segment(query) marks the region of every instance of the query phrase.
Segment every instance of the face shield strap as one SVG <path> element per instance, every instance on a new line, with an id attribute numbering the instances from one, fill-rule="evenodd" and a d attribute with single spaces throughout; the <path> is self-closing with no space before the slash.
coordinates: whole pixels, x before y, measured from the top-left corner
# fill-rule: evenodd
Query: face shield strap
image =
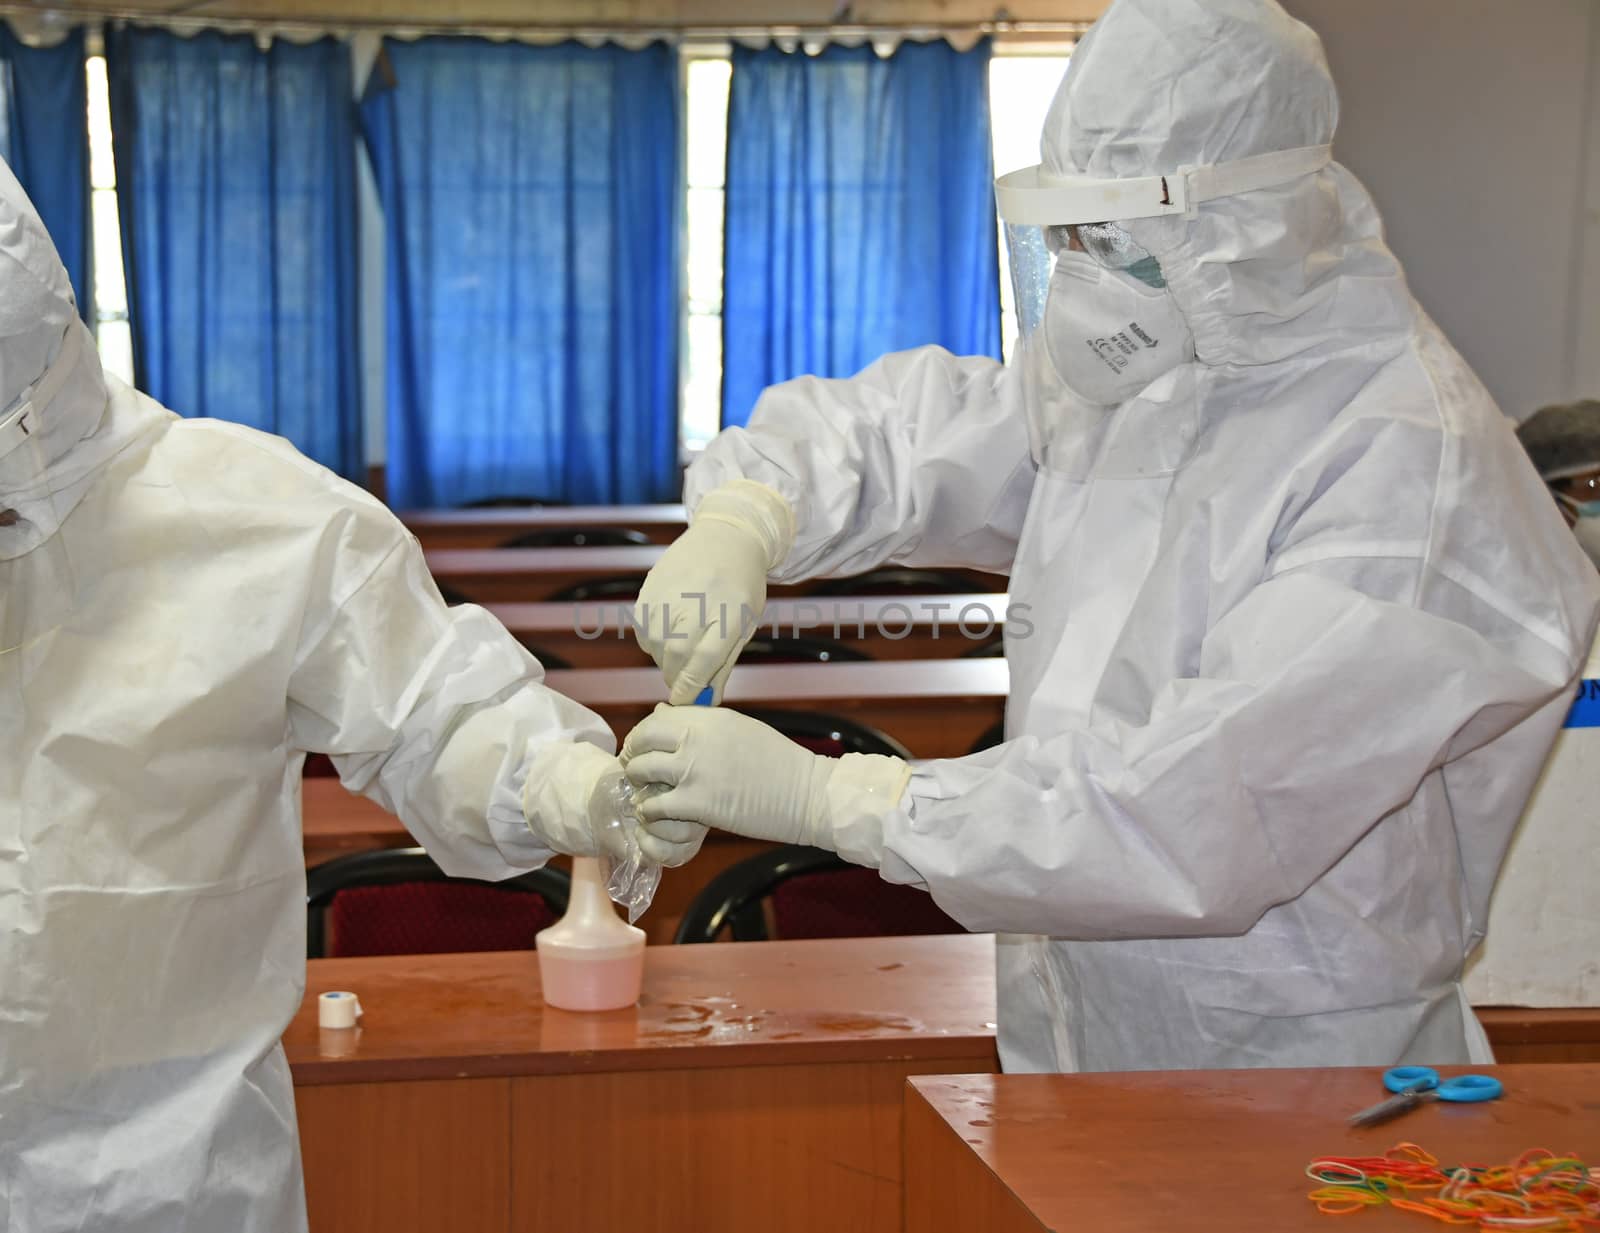
<path id="1" fill-rule="evenodd" d="M 1047 226 L 1103 222 L 1178 215 L 1195 218 L 1201 203 L 1286 183 L 1320 171 L 1332 161 L 1330 144 L 1274 152 L 1218 164 L 1183 167 L 1168 175 L 1123 179 L 1052 175 L 1038 165 L 1005 175 L 996 181 L 996 197 L 999 215 L 1009 225 Z"/>
<path id="2" fill-rule="evenodd" d="M 22 393 L 4 413 L 0 413 L 0 459 L 5 458 L 22 445 L 37 438 L 43 426 L 39 421 L 38 410 L 49 405 L 74 371 L 81 351 L 83 331 L 77 322 L 69 324 L 55 359 L 37 381 Z"/>

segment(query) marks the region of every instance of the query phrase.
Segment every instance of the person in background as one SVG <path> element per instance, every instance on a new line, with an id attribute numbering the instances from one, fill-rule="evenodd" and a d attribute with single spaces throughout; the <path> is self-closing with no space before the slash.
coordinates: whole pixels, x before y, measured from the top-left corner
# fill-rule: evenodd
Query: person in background
<path id="1" fill-rule="evenodd" d="M 850 380 L 797 379 L 766 391 L 745 429 L 723 432 L 688 473 L 689 530 L 661 558 L 640 595 L 640 641 L 663 668 L 675 703 L 723 686 L 747 631 L 727 615 L 760 610 L 767 585 L 900 563 L 1010 570 L 1012 601 L 1029 605 L 1031 637 L 1007 630 L 1011 687 L 1005 743 L 969 757 L 912 764 L 885 757 L 820 758 L 736 711 L 662 707 L 628 735 L 622 761 L 638 789 L 645 826 L 664 837 L 698 822 L 760 839 L 819 846 L 928 892 L 971 930 L 997 931 L 1000 1057 L 1009 1071 L 1368 1065 L 1488 1060 L 1490 1049 L 1460 985 L 1511 832 L 1565 715 L 1595 628 L 1600 580 L 1587 568 L 1500 410 L 1410 293 L 1369 194 L 1330 154 L 1339 104 L 1318 37 L 1270 0 L 1115 0 L 1079 45 L 1044 125 L 1041 165 L 1000 181 L 1000 213 L 1019 233 L 1013 268 L 1048 283 L 1041 316 L 1010 365 L 925 348 L 887 356 Z"/>
<path id="2" fill-rule="evenodd" d="M 1588 557 L 1600 567 L 1600 401 L 1586 400 L 1570 404 L 1545 407 L 1528 418 L 1517 429 L 1518 438 L 1558 503 L 1562 513 Z"/>
<path id="3" fill-rule="evenodd" d="M 1600 645 L 1591 649 L 1578 694 L 1511 843 L 1491 900 L 1487 936 L 1466 967 L 1465 986 L 1474 1004 L 1567 1008 L 1600 1006 L 1600 827 L 1593 821 L 1600 753 Z M 1546 407 L 1519 424 L 1517 435 L 1592 563 L 1600 564 L 1600 401 Z"/>
<path id="4" fill-rule="evenodd" d="M 554 853 L 598 854 L 619 772 L 611 735 L 595 715 L 545 687 L 540 665 L 479 607 L 445 608 L 414 540 L 382 505 L 266 434 L 211 420 L 183 420 L 104 373 L 50 238 L 9 168 L 0 167 L 0 783 L 0 1227 L 13 1233 L 291 1233 L 306 1227 L 292 1086 L 279 1038 L 303 999 L 306 908 L 299 807 L 301 767 L 308 750 L 330 754 L 346 786 L 395 811 L 448 873 L 495 880 L 540 865 Z M 674 846 L 640 835 L 641 847 L 667 864 L 688 858 L 699 838 Z"/>

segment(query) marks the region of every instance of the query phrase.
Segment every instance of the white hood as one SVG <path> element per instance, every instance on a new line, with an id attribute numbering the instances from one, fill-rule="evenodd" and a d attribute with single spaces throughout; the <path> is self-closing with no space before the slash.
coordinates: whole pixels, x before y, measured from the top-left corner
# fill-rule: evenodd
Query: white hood
<path id="1" fill-rule="evenodd" d="M 1048 114 L 1041 141 L 1042 164 L 1047 173 L 1129 178 L 1171 174 L 1184 167 L 1222 163 L 1332 142 L 1338 119 L 1338 96 L 1318 38 L 1270 0 L 1118 0 L 1081 42 Z M 1390 347 L 1409 330 L 1414 309 L 1398 263 L 1383 243 L 1381 222 L 1368 194 L 1348 170 L 1334 163 L 1322 171 L 1275 187 L 1206 202 L 1192 220 L 1180 216 L 1124 221 L 1127 230 L 1160 261 L 1170 287 L 1195 336 L 1198 361 L 1206 365 L 1256 365 L 1376 344 Z"/>
<path id="2" fill-rule="evenodd" d="M 0 459 L 0 511 L 15 510 L 17 518 L 10 526 L 0 526 L 0 561 L 18 557 L 47 541 L 81 497 L 93 473 L 137 435 L 130 427 L 121 433 L 110 428 L 105 415 L 107 391 L 94 343 L 79 315 L 68 277 L 44 225 L 9 167 L 0 161 L 0 420 L 9 417 L 24 401 L 33 400 L 32 432 L 26 448 L 14 449 Z"/>

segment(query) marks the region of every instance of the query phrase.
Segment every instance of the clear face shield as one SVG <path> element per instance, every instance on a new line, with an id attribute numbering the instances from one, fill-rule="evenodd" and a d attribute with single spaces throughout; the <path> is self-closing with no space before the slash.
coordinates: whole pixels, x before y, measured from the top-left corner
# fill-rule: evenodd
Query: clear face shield
<path id="1" fill-rule="evenodd" d="M 0 414 L 0 663 L 41 643 L 61 626 L 76 603 L 75 577 L 67 537 L 61 527 L 63 513 L 52 488 L 40 408 L 47 405 L 76 359 L 80 331 L 70 329 L 56 361 L 40 380 Z"/>
<path id="2" fill-rule="evenodd" d="M 1126 229 L 1114 221 L 1044 226 L 1006 223 L 1006 236 L 1020 335 L 1026 339 L 1041 323 L 1057 254 L 1063 251 L 1083 252 L 1102 269 L 1127 275 L 1154 290 L 1164 290 L 1167 284 L 1158 260 L 1136 243 Z"/>

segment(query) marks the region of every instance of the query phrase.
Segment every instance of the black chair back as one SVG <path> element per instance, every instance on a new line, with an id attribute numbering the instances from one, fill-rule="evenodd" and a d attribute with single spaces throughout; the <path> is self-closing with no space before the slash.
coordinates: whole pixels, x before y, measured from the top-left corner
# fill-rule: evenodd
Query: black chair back
<path id="1" fill-rule="evenodd" d="M 863 651 L 831 639 L 804 637 L 770 637 L 758 635 L 750 640 L 740 653 L 739 663 L 764 664 L 848 662 L 866 661 L 872 658 Z"/>
<path id="2" fill-rule="evenodd" d="M 651 542 L 648 536 L 636 529 L 612 527 L 571 527 L 534 531 L 521 534 L 498 546 L 506 548 L 542 548 L 600 546 L 648 546 Z"/>
<path id="3" fill-rule="evenodd" d="M 607 578 L 589 579 L 561 590 L 549 596 L 547 602 L 560 603 L 610 602 L 622 603 L 636 600 L 645 575 L 626 575 Z"/>

